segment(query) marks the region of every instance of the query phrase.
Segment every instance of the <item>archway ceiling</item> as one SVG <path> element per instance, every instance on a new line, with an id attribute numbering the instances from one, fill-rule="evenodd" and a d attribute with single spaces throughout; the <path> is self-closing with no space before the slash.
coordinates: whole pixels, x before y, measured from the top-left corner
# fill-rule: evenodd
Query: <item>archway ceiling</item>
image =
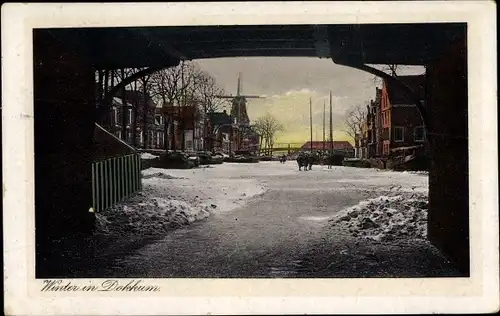
<path id="1" fill-rule="evenodd" d="M 347 64 L 389 64 L 424 65 L 436 58 L 462 34 L 466 33 L 466 23 L 427 23 L 425 24 L 372 24 L 350 25 L 266 25 L 196 26 L 162 27 L 50 29 L 52 34 L 70 41 L 80 46 L 85 45 L 90 48 L 89 55 L 95 67 L 104 69 L 142 67 L 155 67 L 175 65 L 181 60 L 190 60 L 210 58 L 239 57 L 311 57 L 330 58 L 337 62 Z"/>

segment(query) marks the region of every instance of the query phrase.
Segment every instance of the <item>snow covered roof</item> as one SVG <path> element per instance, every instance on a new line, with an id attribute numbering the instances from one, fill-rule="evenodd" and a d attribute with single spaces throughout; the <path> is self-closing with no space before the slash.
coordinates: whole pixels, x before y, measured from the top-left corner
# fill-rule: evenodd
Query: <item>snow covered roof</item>
<path id="1" fill-rule="evenodd" d="M 117 97 L 114 97 L 113 100 L 114 105 L 122 106 L 123 104 L 122 99 Z M 133 105 L 129 102 L 127 102 L 127 106 L 131 106 Z"/>

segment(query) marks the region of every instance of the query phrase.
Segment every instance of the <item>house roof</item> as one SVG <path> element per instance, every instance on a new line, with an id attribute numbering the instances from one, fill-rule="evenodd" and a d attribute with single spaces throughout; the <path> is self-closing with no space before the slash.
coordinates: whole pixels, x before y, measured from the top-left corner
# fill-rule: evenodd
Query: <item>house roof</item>
<path id="1" fill-rule="evenodd" d="M 133 105 L 137 104 L 140 106 L 138 107 L 143 107 L 145 99 L 150 108 L 155 108 L 156 104 L 148 93 L 146 93 L 146 99 L 145 97 L 144 99 L 144 95 L 142 91 L 125 90 L 125 97 L 128 105 L 129 104 L 131 103 Z M 114 99 L 119 99 L 121 104 L 122 97 L 121 93 L 118 93 Z"/>
<path id="2" fill-rule="evenodd" d="M 208 114 L 210 119 L 210 120 L 214 126 L 216 126 L 224 124 L 231 124 L 231 117 L 226 113 L 228 112 L 214 112 Z"/>
<path id="3" fill-rule="evenodd" d="M 114 104 L 112 105 L 122 106 L 123 104 L 122 99 L 118 97 L 114 97 L 113 100 Z M 132 104 L 131 103 L 127 101 L 127 106 L 132 106 Z"/>
<path id="4" fill-rule="evenodd" d="M 406 94 L 404 90 L 393 82 L 385 80 L 385 84 L 387 88 L 389 98 L 391 104 L 414 104 L 415 102 L 411 97 Z M 402 83 L 406 85 L 415 92 L 423 99 L 425 91 L 425 75 L 402 76 L 397 77 Z"/>
<path id="5" fill-rule="evenodd" d="M 333 141 L 333 149 L 338 150 L 348 150 L 353 149 L 352 145 L 347 141 Z M 323 148 L 327 149 L 331 149 L 331 146 L 329 141 L 324 141 L 326 142 L 320 141 L 313 141 L 312 144 L 313 150 L 323 150 Z M 304 145 L 301 146 L 301 149 L 310 149 L 311 147 L 311 141 L 307 141 Z M 324 143 L 324 148 L 323 146 Z"/>

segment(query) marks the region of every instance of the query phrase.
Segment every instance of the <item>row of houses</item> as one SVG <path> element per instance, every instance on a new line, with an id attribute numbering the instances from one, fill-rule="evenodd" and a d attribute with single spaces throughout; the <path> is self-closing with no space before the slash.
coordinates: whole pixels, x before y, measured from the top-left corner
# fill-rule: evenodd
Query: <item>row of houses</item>
<path id="1" fill-rule="evenodd" d="M 187 102 L 183 105 L 164 103 L 159 107 L 150 96 L 140 91 L 127 90 L 124 96 L 117 96 L 113 98 L 111 110 L 104 126 L 110 132 L 120 139 L 136 148 L 182 150 L 190 151 L 213 150 L 225 152 L 255 148 L 259 141 L 258 136 L 253 133 L 248 133 L 242 128 L 235 125 L 232 118 L 225 110 L 221 112 L 205 113 L 201 110 L 204 106 L 196 101 Z"/>
<path id="2" fill-rule="evenodd" d="M 306 152 L 311 151 L 325 153 L 331 153 L 340 154 L 347 158 L 351 158 L 354 157 L 355 153 L 354 147 L 347 141 L 330 141 L 326 140 L 324 141 L 308 141 L 304 143 L 301 147 L 300 151 Z"/>
<path id="3" fill-rule="evenodd" d="M 371 100 L 367 108 L 366 120 L 362 126 L 360 134 L 358 134 L 355 140 L 355 157 L 362 159 L 389 157 L 395 155 L 399 155 L 401 152 L 418 150 L 422 148 L 426 138 L 423 122 L 414 100 L 406 94 L 402 88 L 391 81 L 384 80 L 382 88 L 376 88 L 376 95 L 375 100 Z M 412 76 L 398 76 L 398 79 L 411 89 L 416 92 L 421 96 L 420 104 L 424 105 L 425 87 L 425 75 L 416 75 Z"/>

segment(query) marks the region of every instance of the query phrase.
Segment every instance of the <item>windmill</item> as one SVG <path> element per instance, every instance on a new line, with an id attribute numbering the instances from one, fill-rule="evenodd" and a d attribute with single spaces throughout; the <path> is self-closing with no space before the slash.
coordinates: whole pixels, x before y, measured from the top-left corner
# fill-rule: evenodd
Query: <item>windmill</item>
<path id="1" fill-rule="evenodd" d="M 247 142 L 248 138 L 256 134 L 250 125 L 250 121 L 247 110 L 246 105 L 246 99 L 255 98 L 262 98 L 261 96 L 249 95 L 242 95 L 241 73 L 239 72 L 237 82 L 237 92 L 235 96 L 231 95 L 216 95 L 217 98 L 227 99 L 231 99 L 231 107 L 230 116 L 234 125 L 236 125 L 238 130 L 239 130 L 237 138 L 238 138 L 237 145 L 238 150 L 241 148 L 242 142 Z M 230 138 L 233 139 L 232 128 L 231 130 Z M 254 140 L 254 141 L 258 143 L 258 140 Z"/>
<path id="2" fill-rule="evenodd" d="M 232 104 L 231 108 L 230 115 L 238 126 L 249 126 L 250 120 L 248 116 L 246 105 L 246 99 L 255 98 L 262 98 L 261 96 L 249 95 L 241 95 L 242 90 L 241 83 L 241 74 L 239 72 L 237 82 L 237 92 L 235 96 L 231 95 L 227 96 L 228 95 L 217 95 L 216 98 L 228 99 L 232 99 L 231 104 Z"/>

